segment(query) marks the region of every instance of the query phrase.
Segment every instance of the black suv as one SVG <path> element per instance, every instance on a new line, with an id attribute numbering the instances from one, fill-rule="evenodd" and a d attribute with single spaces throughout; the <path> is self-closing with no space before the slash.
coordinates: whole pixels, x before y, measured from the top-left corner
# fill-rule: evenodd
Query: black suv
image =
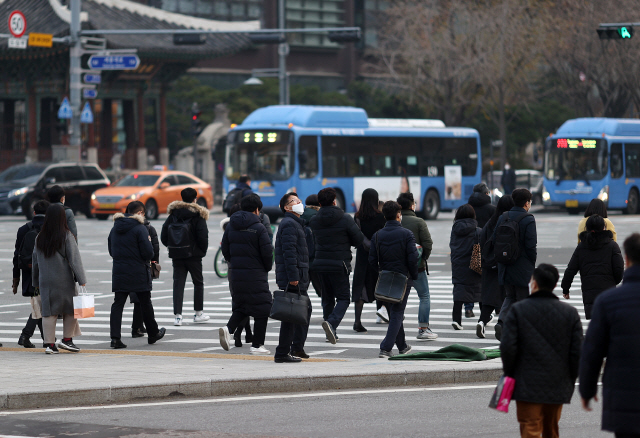
<path id="1" fill-rule="evenodd" d="M 104 173 L 96 164 L 82 163 L 30 163 L 13 166 L 0 173 L 0 214 L 15 214 L 24 213 L 28 220 L 32 218 L 34 204 L 41 199 L 46 199 L 46 190 L 54 185 L 60 185 L 65 191 L 65 205 L 72 209 L 74 213 L 81 212 L 91 219 L 91 195 L 94 191 L 110 185 L 110 181 Z"/>

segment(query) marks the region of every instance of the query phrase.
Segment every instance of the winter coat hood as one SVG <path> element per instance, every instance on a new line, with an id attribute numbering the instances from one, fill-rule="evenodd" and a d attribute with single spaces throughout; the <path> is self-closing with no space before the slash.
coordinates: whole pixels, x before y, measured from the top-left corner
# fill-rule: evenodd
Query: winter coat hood
<path id="1" fill-rule="evenodd" d="M 172 213 L 180 219 L 185 219 L 191 217 L 197 216 L 201 216 L 205 221 L 209 219 L 209 210 L 197 204 L 193 203 L 189 203 L 182 201 L 173 201 L 167 208 L 167 214 L 171 215 Z"/>
<path id="2" fill-rule="evenodd" d="M 474 219 L 462 219 L 456 221 L 453 226 L 452 231 L 456 236 L 463 237 L 475 233 L 477 226 L 477 221 Z"/>
<path id="3" fill-rule="evenodd" d="M 483 193 L 478 192 L 474 192 L 469 198 L 468 202 L 471 206 L 476 207 L 481 207 L 488 204 L 491 204 L 491 198 L 490 196 Z"/>
<path id="4" fill-rule="evenodd" d="M 244 230 L 257 223 L 261 223 L 259 216 L 258 216 L 251 212 L 242 211 L 238 211 L 230 217 L 230 222 L 235 230 Z"/>
<path id="5" fill-rule="evenodd" d="M 126 233 L 136 226 L 140 224 L 144 225 L 145 220 L 143 216 L 138 215 L 124 214 L 120 213 L 116 213 L 113 217 L 114 225 L 114 229 L 117 233 L 122 234 Z"/>
<path id="6" fill-rule="evenodd" d="M 336 206 L 330 206 L 326 207 L 322 207 L 315 216 L 316 220 L 323 226 L 327 227 L 335 225 L 339 221 L 344 217 L 344 213 L 341 209 Z"/>
<path id="7" fill-rule="evenodd" d="M 606 245 L 613 240 L 613 235 L 611 231 L 607 230 L 592 232 L 586 231 L 580 233 L 580 238 L 581 244 L 585 247 L 590 250 L 596 250 L 600 249 Z M 595 237 L 595 239 L 592 238 Z"/>

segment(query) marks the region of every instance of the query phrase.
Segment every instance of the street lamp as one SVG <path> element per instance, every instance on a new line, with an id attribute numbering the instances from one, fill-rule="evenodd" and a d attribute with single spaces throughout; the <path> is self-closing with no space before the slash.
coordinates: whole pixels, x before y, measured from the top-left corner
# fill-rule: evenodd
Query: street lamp
<path id="1" fill-rule="evenodd" d="M 253 76 L 243 82 L 244 85 L 263 85 L 263 81 L 262 81 L 258 78 Z"/>

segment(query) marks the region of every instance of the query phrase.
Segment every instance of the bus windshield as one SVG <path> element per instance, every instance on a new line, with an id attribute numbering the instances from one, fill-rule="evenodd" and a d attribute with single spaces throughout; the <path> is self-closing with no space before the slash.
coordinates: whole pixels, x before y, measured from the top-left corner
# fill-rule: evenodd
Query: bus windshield
<path id="1" fill-rule="evenodd" d="M 247 131 L 233 131 L 229 133 L 228 143 L 226 151 L 226 177 L 231 180 L 235 180 L 244 174 L 250 175 L 254 180 L 287 180 L 291 175 L 294 167 L 292 133 L 288 131 L 278 130 L 249 130 Z"/>
<path id="2" fill-rule="evenodd" d="M 566 180 L 600 180 L 606 176 L 608 172 L 608 152 L 606 140 L 602 139 L 565 138 L 563 139 L 553 139 L 546 153 L 545 168 L 546 179 L 559 181 Z"/>

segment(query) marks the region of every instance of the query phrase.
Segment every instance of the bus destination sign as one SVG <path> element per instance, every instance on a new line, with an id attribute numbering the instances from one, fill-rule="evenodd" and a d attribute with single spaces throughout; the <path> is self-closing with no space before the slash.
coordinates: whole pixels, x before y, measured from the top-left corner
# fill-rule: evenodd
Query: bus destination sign
<path id="1" fill-rule="evenodd" d="M 559 149 L 595 149 L 597 146 L 597 140 L 593 139 L 556 139 L 556 147 Z"/>

